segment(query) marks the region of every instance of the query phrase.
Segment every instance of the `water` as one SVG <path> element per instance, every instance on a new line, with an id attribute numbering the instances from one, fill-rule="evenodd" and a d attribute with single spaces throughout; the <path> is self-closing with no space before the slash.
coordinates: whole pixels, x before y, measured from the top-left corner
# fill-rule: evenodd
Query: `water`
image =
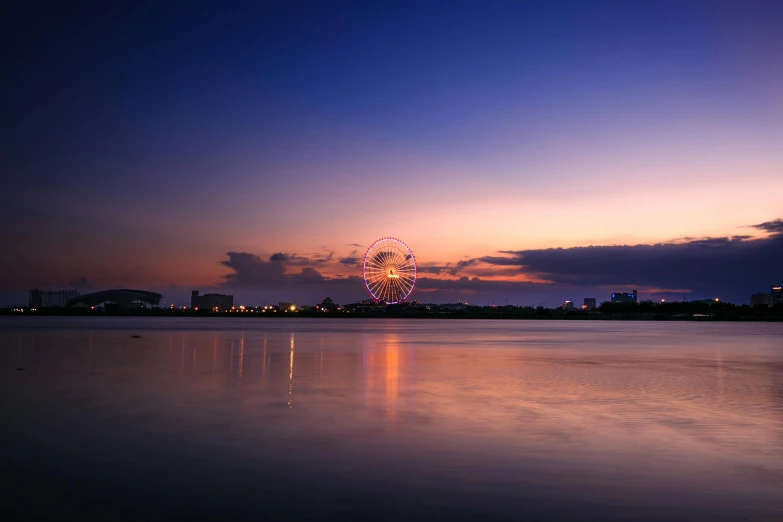
<path id="1" fill-rule="evenodd" d="M 407 320 L 304 320 L 5 318 L 0 321 L 0 390 L 2 419 L 0 471 L 4 477 L 5 512 L 29 517 L 141 520 L 185 517 L 302 520 L 783 520 L 783 324 Z"/>

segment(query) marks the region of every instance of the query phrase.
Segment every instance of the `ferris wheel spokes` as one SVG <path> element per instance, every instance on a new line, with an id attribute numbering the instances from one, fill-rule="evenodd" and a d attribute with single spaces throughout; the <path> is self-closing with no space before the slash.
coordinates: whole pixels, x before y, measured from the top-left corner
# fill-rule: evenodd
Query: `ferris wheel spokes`
<path id="1" fill-rule="evenodd" d="M 393 304 L 405 301 L 411 293 L 415 285 L 416 277 L 416 268 L 415 259 L 409 248 L 402 242 L 394 238 L 382 238 L 371 245 L 364 257 L 363 270 L 363 277 L 366 289 L 375 301 Z"/>

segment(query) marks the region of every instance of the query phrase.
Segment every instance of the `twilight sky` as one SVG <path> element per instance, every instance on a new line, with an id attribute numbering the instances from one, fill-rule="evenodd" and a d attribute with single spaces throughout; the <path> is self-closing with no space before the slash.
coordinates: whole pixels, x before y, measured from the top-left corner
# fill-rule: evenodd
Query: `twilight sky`
<path id="1" fill-rule="evenodd" d="M 364 251 L 377 237 L 397 236 L 411 246 L 421 268 L 414 298 L 425 302 L 464 299 L 475 303 L 553 304 L 593 296 L 605 301 L 611 291 L 638 288 L 642 298 L 721 298 L 741 303 L 783 279 L 783 3 L 779 2 L 576 2 L 165 2 L 25 2 L 0 9 L 0 52 L 4 73 L 0 88 L 0 250 L 0 306 L 25 303 L 29 287 L 99 289 L 121 286 L 162 291 L 168 301 L 184 300 L 192 288 L 232 293 L 250 305 L 289 299 L 306 305 L 329 295 L 340 303 L 365 298 L 360 267 Z"/>

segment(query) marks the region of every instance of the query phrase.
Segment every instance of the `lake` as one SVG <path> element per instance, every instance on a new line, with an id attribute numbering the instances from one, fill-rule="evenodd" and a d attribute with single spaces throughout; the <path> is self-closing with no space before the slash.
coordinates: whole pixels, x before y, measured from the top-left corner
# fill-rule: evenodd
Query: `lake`
<path id="1" fill-rule="evenodd" d="M 673 322 L 156 318 L 0 318 L 0 388 L 3 429 L 0 435 L 5 512 L 31 518 L 127 520 L 186 518 L 257 520 L 280 518 L 287 520 L 783 520 L 783 323 L 677 323 Z"/>

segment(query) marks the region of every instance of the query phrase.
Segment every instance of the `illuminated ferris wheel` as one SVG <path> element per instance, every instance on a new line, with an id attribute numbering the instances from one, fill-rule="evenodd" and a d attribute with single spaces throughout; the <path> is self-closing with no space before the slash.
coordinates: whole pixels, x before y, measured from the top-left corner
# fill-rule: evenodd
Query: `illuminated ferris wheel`
<path id="1" fill-rule="evenodd" d="M 375 301 L 390 304 L 395 304 L 403 302 L 409 297 L 415 285 L 416 277 L 416 265 L 414 257 L 409 248 L 400 240 L 393 238 L 383 238 L 376 241 L 370 246 L 365 255 L 363 265 L 363 277 L 366 289 Z"/>

